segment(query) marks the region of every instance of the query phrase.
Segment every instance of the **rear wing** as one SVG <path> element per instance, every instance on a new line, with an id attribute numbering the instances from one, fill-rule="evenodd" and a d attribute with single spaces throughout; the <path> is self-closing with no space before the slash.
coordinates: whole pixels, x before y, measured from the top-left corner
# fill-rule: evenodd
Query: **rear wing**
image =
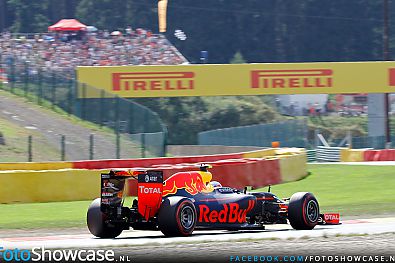
<path id="1" fill-rule="evenodd" d="M 162 201 L 163 177 L 163 171 L 155 170 L 128 170 L 112 170 L 107 174 L 101 174 L 101 210 L 104 214 L 109 210 L 121 208 L 123 204 L 125 183 L 126 179 L 134 179 L 138 181 L 137 188 L 138 186 L 138 212 L 147 220 L 156 215 Z"/>
<path id="2" fill-rule="evenodd" d="M 159 171 L 151 170 L 144 174 L 138 174 L 138 211 L 140 215 L 144 217 L 147 221 L 156 215 L 159 209 L 162 202 L 163 182 L 163 171 Z"/>
<path id="3" fill-rule="evenodd" d="M 103 212 L 103 207 L 117 207 L 121 206 L 124 194 L 125 181 L 129 176 L 123 175 L 121 176 L 112 171 L 108 174 L 101 174 L 101 209 Z"/>

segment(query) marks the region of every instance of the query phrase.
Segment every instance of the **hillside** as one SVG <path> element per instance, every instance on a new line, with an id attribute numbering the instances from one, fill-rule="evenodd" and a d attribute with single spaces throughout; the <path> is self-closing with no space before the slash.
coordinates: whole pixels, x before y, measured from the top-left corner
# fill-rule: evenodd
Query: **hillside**
<path id="1" fill-rule="evenodd" d="M 28 161 L 28 136 L 33 135 L 33 161 L 58 161 L 61 157 L 61 136 L 65 135 L 66 160 L 80 160 L 89 159 L 89 138 L 90 134 L 94 134 L 94 159 L 114 159 L 116 155 L 116 139 L 114 134 L 109 130 L 102 129 L 88 122 L 82 121 L 73 117 L 69 117 L 39 106 L 33 103 L 4 91 L 0 90 L 0 131 L 3 135 L 5 140 L 6 145 L 0 145 L 0 162 L 9 161 Z M 123 137 L 121 140 L 121 158 L 139 157 L 141 151 L 139 147 Z"/>

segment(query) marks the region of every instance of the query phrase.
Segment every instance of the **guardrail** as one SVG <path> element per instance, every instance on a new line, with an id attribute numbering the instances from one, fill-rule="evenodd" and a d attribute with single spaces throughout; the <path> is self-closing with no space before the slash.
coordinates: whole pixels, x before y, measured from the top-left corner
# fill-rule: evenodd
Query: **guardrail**
<path id="1" fill-rule="evenodd" d="M 338 162 L 342 159 L 340 158 L 341 154 L 340 153 L 342 149 L 346 149 L 342 147 L 333 147 L 321 146 L 317 146 L 316 155 L 316 160 L 320 162 Z"/>
<path id="2" fill-rule="evenodd" d="M 307 161 L 309 162 L 313 162 L 317 161 L 316 155 L 316 151 L 315 149 L 313 150 L 308 150 L 306 151 Z"/>

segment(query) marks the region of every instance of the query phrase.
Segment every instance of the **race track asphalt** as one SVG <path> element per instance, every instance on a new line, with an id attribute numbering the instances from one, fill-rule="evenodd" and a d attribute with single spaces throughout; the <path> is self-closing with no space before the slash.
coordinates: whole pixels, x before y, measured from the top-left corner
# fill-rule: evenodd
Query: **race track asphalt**
<path id="1" fill-rule="evenodd" d="M 102 239 L 96 238 L 88 233 L 84 230 L 79 233 L 68 234 L 34 235 L 25 235 L 9 236 L 4 238 L 0 238 L 1 246 L 6 249 L 18 248 L 19 249 L 25 248 L 44 247 L 49 249 L 64 248 L 100 248 L 130 246 L 160 246 L 168 244 L 189 243 L 222 242 L 246 240 L 273 239 L 289 239 L 312 238 L 352 235 L 395 233 L 395 217 L 388 217 L 386 218 L 356 219 L 343 221 L 341 225 L 321 225 L 312 230 L 294 230 L 288 225 L 267 225 L 266 230 L 256 231 L 195 231 L 191 237 L 183 237 L 165 238 L 160 231 L 124 231 L 118 238 L 112 239 Z"/>

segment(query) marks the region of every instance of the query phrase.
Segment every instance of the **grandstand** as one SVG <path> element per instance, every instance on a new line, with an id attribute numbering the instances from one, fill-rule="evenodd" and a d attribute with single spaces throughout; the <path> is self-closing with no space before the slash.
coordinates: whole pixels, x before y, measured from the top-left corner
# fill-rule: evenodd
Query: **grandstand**
<path id="1" fill-rule="evenodd" d="M 66 32 L 31 34 L 12 34 L 7 32 L 0 34 L 0 88 L 3 82 L 3 89 L 21 95 L 40 104 L 46 101 L 59 108 L 82 119 L 113 129 L 117 134 L 124 133 L 133 141 L 145 146 L 149 155 L 158 156 L 164 155 L 167 130 L 156 113 L 134 102 L 108 94 L 93 87 L 87 86 L 78 82 L 75 77 L 75 67 L 80 66 L 112 66 L 135 65 L 173 65 L 189 63 L 184 57 L 162 34 L 153 34 L 148 30 L 138 28 L 134 30 L 129 29 L 125 34 L 120 33 L 112 34 L 107 31 L 86 32 L 80 36 Z M 89 99 L 78 97 L 78 92 L 84 92 L 88 90 L 102 93 L 102 99 Z"/>
<path id="2" fill-rule="evenodd" d="M 0 51 L 2 63 L 8 65 L 18 61 L 24 63 L 28 63 L 34 66 L 37 70 L 30 73 L 33 74 L 38 70 L 49 71 L 53 71 L 68 75 L 73 74 L 75 67 L 80 66 L 110 66 L 133 65 L 175 65 L 189 62 L 181 54 L 163 35 L 157 34 L 153 34 L 148 30 L 138 28 L 126 34 L 111 35 L 106 31 L 88 32 L 81 37 L 77 38 L 68 33 L 19 34 L 2 33 L 0 37 Z"/>

